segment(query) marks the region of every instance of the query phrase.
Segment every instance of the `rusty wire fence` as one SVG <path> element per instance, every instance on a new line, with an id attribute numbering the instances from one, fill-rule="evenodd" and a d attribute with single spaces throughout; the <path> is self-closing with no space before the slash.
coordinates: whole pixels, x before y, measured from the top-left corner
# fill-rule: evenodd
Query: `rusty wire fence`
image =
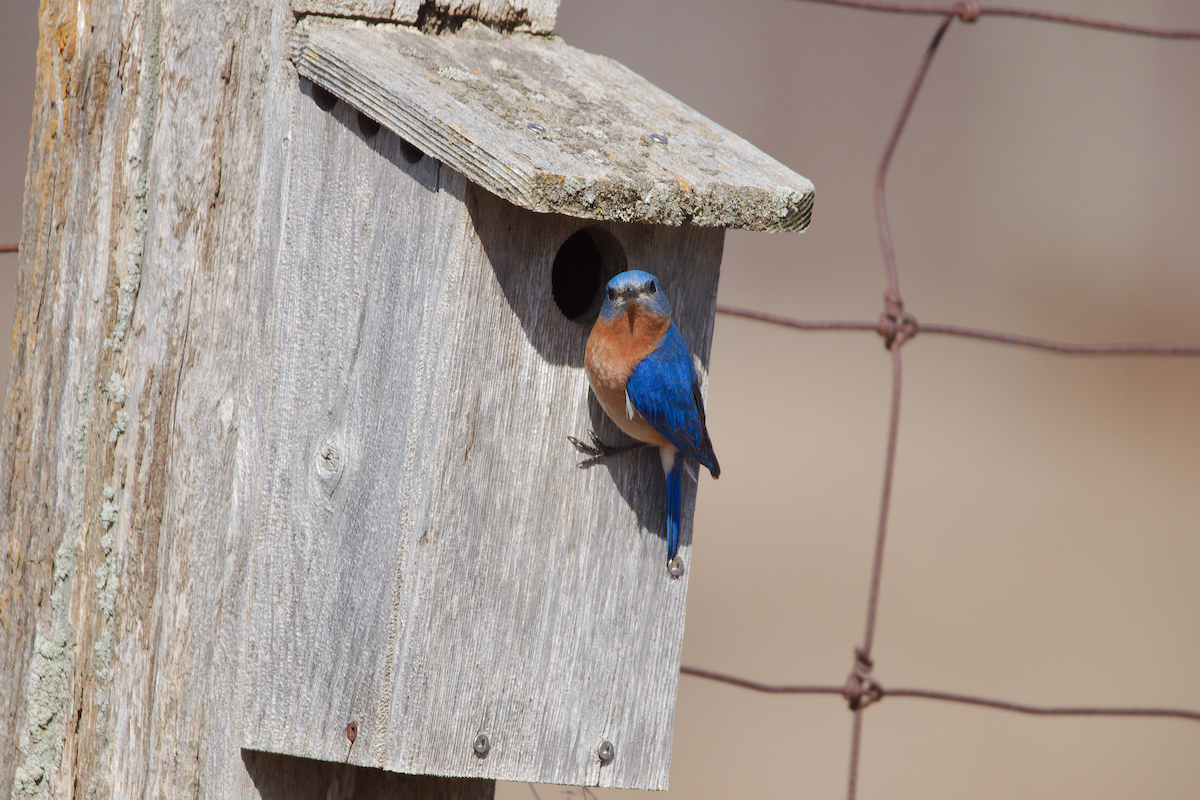
<path id="1" fill-rule="evenodd" d="M 759 693 L 837 695 L 845 699 L 853 716 L 846 797 L 854 800 L 857 790 L 864 711 L 888 697 L 904 697 L 974 706 L 1029 715 L 1058 716 L 1175 718 L 1200 723 L 1200 710 L 1160 707 L 1071 706 L 1033 705 L 994 698 L 922 688 L 885 686 L 874 674 L 873 651 L 894 473 L 902 393 L 902 348 L 920 335 L 951 336 L 1073 356 L 1110 357 L 1200 357 L 1200 346 L 1168 344 L 1074 344 L 962 326 L 921 322 L 905 309 L 888 221 L 885 190 L 890 162 L 928 71 L 946 32 L 955 22 L 970 24 L 986 16 L 1004 16 L 1163 39 L 1200 41 L 1200 30 L 1159 28 L 1028 9 L 983 5 L 973 0 L 946 5 L 871 2 L 867 0 L 799 0 L 869 11 L 941 17 L 924 53 L 878 165 L 874 194 L 876 219 L 886 281 L 883 309 L 877 321 L 809 321 L 722 304 L 717 305 L 717 313 L 805 331 L 873 331 L 882 338 L 892 367 L 892 384 L 883 478 L 864 630 L 847 677 L 841 685 L 797 685 L 764 683 L 749 678 L 685 665 L 680 672 L 685 675 L 726 684 Z M 566 794 L 596 797 L 590 789 L 563 789 Z M 17 252 L 17 244 L 0 244 L 0 253 Z M 541 797 L 534 786 L 528 786 L 534 797 Z"/>
<path id="2" fill-rule="evenodd" d="M 883 309 L 878 321 L 806 321 L 719 303 L 717 312 L 799 330 L 873 331 L 881 336 L 892 365 L 892 385 L 885 462 L 864 631 L 847 678 L 841 685 L 792 685 L 763 683 L 740 676 L 684 665 L 682 674 L 763 693 L 841 695 L 853 715 L 846 797 L 856 798 L 864 711 L 887 697 L 903 697 L 962 704 L 1032 715 L 1059 716 L 1176 718 L 1200 723 L 1200 710 L 1157 707 L 1070 706 L 1031 705 L 1000 699 L 929 689 L 885 686 L 873 673 L 872 648 L 875 636 L 896 455 L 902 393 L 902 348 L 919 335 L 952 336 L 1074 356 L 1145 357 L 1199 357 L 1200 346 L 1165 344 L 1073 344 L 961 326 L 920 322 L 905 309 L 888 221 L 885 190 L 889 166 L 921 87 L 947 30 L 956 22 L 970 24 L 985 16 L 1005 16 L 1155 38 L 1200 41 L 1200 30 L 1157 28 L 1034 10 L 980 4 L 974 0 L 947 5 L 886 3 L 863 0 L 801 0 L 886 13 L 929 15 L 941 18 L 924 53 L 885 148 L 877 170 L 874 195 L 876 219 L 886 281 Z"/>

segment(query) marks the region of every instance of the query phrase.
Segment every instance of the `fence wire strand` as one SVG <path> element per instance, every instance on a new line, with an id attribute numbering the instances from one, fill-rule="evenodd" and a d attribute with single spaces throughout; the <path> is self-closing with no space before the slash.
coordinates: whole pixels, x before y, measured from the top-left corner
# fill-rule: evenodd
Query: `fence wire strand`
<path id="1" fill-rule="evenodd" d="M 799 0 L 806 2 L 885 12 L 944 17 L 928 45 L 882 155 L 876 177 L 874 199 L 877 225 L 887 280 L 883 311 L 878 321 L 810 321 L 718 303 L 717 313 L 800 330 L 819 331 L 873 331 L 882 337 L 891 357 L 893 377 L 890 415 L 879 516 L 862 646 L 855 648 L 853 666 L 845 683 L 840 686 L 769 684 L 742 677 L 684 665 L 681 674 L 768 694 L 817 694 L 842 696 L 853 713 L 847 798 L 856 798 L 860 758 L 863 712 L 870 705 L 887 697 L 933 700 L 1041 716 L 1091 716 L 1173 718 L 1200 722 L 1200 711 L 1168 708 L 1060 706 L 1038 706 L 965 694 L 910 688 L 886 689 L 874 676 L 871 654 L 878 608 L 897 443 L 902 385 L 901 347 L 919 333 L 952 336 L 1068 355 L 1095 356 L 1200 356 L 1200 346 L 1153 344 L 1073 344 L 948 324 L 923 324 L 904 309 L 886 210 L 886 180 L 891 160 L 939 44 L 953 21 L 975 22 L 985 16 L 1015 17 L 1166 39 L 1200 40 L 1200 30 L 1143 26 L 1028 9 L 981 5 L 973 0 L 946 5 L 886 3 L 866 0 Z M 0 244 L 0 253 L 18 252 L 17 244 Z"/>
<path id="2" fill-rule="evenodd" d="M 718 303 L 716 312 L 801 330 L 874 331 L 882 337 L 892 359 L 892 396 L 880 507 L 863 640 L 854 652 L 854 664 L 844 685 L 777 685 L 684 665 L 680 673 L 763 693 L 841 695 L 853 713 L 847 798 L 855 800 L 858 781 L 863 713 L 868 706 L 889 696 L 941 701 L 1042 716 L 1086 716 L 1174 718 L 1200 722 L 1200 711 L 1170 708 L 1037 706 L 964 694 L 912 688 L 886 689 L 874 676 L 871 654 L 878 608 L 898 434 L 902 381 L 901 347 L 919 333 L 953 336 L 1069 355 L 1200 356 L 1200 346 L 1151 344 L 1072 344 L 948 324 L 922 324 L 904 309 L 886 210 L 886 179 L 892 158 L 938 46 L 953 21 L 974 22 L 985 16 L 1010 16 L 1168 39 L 1200 40 L 1200 30 L 1149 27 L 1027 9 L 980 5 L 974 0 L 945 5 L 927 5 L 869 2 L 865 0 L 804 0 L 810 2 L 887 12 L 943 16 L 927 47 L 884 150 L 876 176 L 874 198 L 877 226 L 887 280 L 883 311 L 878 321 L 807 321 Z"/>
<path id="3" fill-rule="evenodd" d="M 1061 14 L 1031 9 L 996 6 L 985 6 L 971 0 L 945 5 L 936 5 L 872 2 L 868 0 L 801 0 L 806 2 L 849 7 L 859 9 L 898 13 L 957 17 L 964 22 L 974 22 L 985 16 L 1003 16 L 1030 19 L 1129 34 L 1171 39 L 1200 39 L 1200 30 L 1156 27 L 1122 23 L 1074 15 Z"/>
<path id="4" fill-rule="evenodd" d="M 1025 336 L 990 331 L 957 325 L 918 323 L 914 322 L 913 337 L 916 333 L 954 336 L 1020 346 L 1032 349 L 1071 355 L 1117 356 L 1121 355 L 1200 356 L 1200 346 L 1155 344 L 1072 344 Z M 719 303 L 716 309 L 718 313 L 801 330 L 858 331 L 870 331 L 886 337 L 887 332 L 878 322 L 860 321 L 810 321 Z"/>
<path id="5" fill-rule="evenodd" d="M 1040 706 L 986 698 L 965 694 L 913 688 L 900 688 L 886 689 L 876 681 L 875 685 L 879 699 L 886 697 L 903 697 L 934 700 L 1005 710 L 1031 715 L 1084 716 L 1128 716 L 1176 718 L 1200 722 L 1200 711 L 1164 708 L 1068 706 Z M 847 700 L 845 686 L 776 684 L 765 683 L 715 671 L 683 666 L 680 673 L 767 694 L 815 694 L 838 695 Z"/>

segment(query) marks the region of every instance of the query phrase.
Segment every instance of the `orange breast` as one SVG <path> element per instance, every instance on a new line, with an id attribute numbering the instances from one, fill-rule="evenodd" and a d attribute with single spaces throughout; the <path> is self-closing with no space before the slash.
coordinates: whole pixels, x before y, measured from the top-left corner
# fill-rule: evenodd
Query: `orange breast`
<path id="1" fill-rule="evenodd" d="M 655 445 L 667 445 L 667 440 L 651 427 L 642 416 L 627 406 L 626 385 L 633 368 L 658 347 L 670 324 L 669 320 L 638 313 L 635 306 L 633 313 L 622 315 L 610 321 L 597 319 L 588 340 L 585 356 L 585 370 L 591 386 L 602 408 L 624 432 L 636 439 Z"/>

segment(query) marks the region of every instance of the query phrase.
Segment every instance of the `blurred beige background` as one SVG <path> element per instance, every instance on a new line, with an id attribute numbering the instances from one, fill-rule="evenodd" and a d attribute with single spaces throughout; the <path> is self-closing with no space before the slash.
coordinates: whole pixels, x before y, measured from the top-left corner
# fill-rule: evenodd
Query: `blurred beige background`
<path id="1" fill-rule="evenodd" d="M 17 244 L 20 236 L 22 198 L 32 112 L 37 36 L 37 1 L 33 0 L 0 0 L 0 244 Z M 0 328 L 4 333 L 4 346 L 0 346 L 0 373 L 6 380 L 10 354 L 8 344 L 13 322 L 17 254 L 0 252 Z"/>
<path id="2" fill-rule="evenodd" d="M 943 689 L 1031 703 L 1200 707 L 1200 359 L 1077 359 L 921 335 L 908 345 L 896 484 L 875 646 L 876 674 L 884 685 Z M 1200 343 L 1200 43 L 1159 41 L 1019 20 L 986 18 L 972 26 L 951 26 L 896 156 L 889 182 L 889 203 L 903 294 L 917 318 L 1081 342 L 1142 341 Z M 700 480 L 684 663 L 774 682 L 841 684 L 861 638 L 884 452 L 890 366 L 878 336 L 852 333 L 800 333 L 721 316 L 712 355 L 708 422 L 724 470 L 721 481 Z M 813 227 L 801 235 L 728 234 L 719 300 L 808 319 L 875 319 L 885 285 L 871 202 L 873 170 L 936 18 L 883 15 L 782 0 L 563 0 L 557 30 L 570 44 L 617 59 L 816 182 Z M 860 798 L 1193 798 L 1200 794 L 1200 724 L 1171 720 L 1048 719 L 906 699 L 889 699 L 865 713 Z M 670 795 L 682 797 L 845 796 L 851 716 L 837 697 L 769 697 L 686 677 L 680 683 Z M 0 29 L 0 242 L 16 241 L 32 95 L 36 2 L 0 0 L 5 23 Z M 1041 0 L 1038 7 L 1150 24 L 1200 28 L 1200 4 L 1183 0 L 1134 3 L 1097 0 Z M 1 324 L 11 330 L 16 256 L 0 254 Z M 534 798 L 525 784 L 500 784 L 500 798 Z M 541 800 L 564 797 L 564 787 L 540 786 Z M 636 793 L 599 790 L 605 800 Z"/>

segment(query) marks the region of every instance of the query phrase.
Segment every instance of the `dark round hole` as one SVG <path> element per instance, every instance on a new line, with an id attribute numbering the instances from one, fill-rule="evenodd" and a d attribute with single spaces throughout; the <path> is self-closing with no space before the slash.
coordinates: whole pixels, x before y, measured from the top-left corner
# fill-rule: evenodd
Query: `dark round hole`
<path id="1" fill-rule="evenodd" d="M 373 119 L 361 111 L 357 113 L 357 120 L 358 126 L 363 135 L 368 138 L 374 137 L 379 131 L 381 126 L 379 122 Z"/>
<path id="2" fill-rule="evenodd" d="M 312 97 L 315 103 L 324 111 L 330 111 L 336 105 L 337 97 L 332 93 L 326 89 L 314 83 L 312 86 Z"/>
<path id="3" fill-rule="evenodd" d="M 611 278 L 625 269 L 626 260 L 623 248 L 614 236 L 599 228 L 581 229 L 570 236 L 559 248 L 553 263 L 551 278 L 553 298 L 561 312 L 570 320 L 581 323 L 589 322 L 597 316 L 602 302 L 602 289 Z"/>
<path id="4" fill-rule="evenodd" d="M 400 145 L 402 157 L 409 163 L 413 164 L 417 163 L 423 158 L 424 154 L 419 148 L 407 141 L 401 140 Z"/>

